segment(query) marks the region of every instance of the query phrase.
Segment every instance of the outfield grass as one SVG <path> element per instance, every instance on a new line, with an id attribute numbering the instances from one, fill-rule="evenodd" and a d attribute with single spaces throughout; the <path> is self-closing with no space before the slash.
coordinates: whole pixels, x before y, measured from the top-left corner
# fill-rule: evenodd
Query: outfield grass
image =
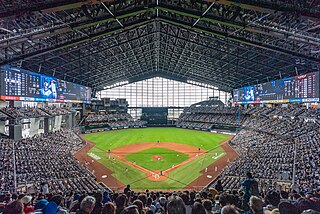
<path id="1" fill-rule="evenodd" d="M 214 134 L 207 132 L 184 129 L 176 128 L 143 128 L 141 129 L 129 129 L 114 131 L 96 133 L 83 135 L 84 138 L 91 141 L 95 143 L 97 147 L 105 151 L 126 145 L 138 143 L 153 142 L 157 142 L 158 140 L 161 142 L 172 142 L 184 144 L 196 147 L 196 148 L 200 147 L 205 150 L 209 150 L 219 146 L 219 143 L 225 140 L 230 138 L 230 136 L 221 134 Z"/>
<path id="2" fill-rule="evenodd" d="M 125 159 L 130 160 L 128 161 L 134 162 L 138 165 L 150 170 L 165 170 L 171 167 L 173 166 L 171 165 L 176 165 L 188 159 L 188 155 L 186 154 L 177 152 L 169 149 L 161 148 L 151 148 L 138 152 L 129 154 L 125 156 Z M 158 160 L 154 160 L 153 157 L 155 156 L 162 156 L 162 159 Z"/>
<path id="3" fill-rule="evenodd" d="M 113 171 L 113 177 L 125 184 L 131 184 L 132 188 L 143 190 L 147 189 L 158 190 L 169 190 L 182 189 L 201 175 L 201 170 L 210 165 L 219 158 L 225 155 L 225 151 L 219 146 L 219 143 L 230 138 L 230 136 L 221 134 L 214 134 L 206 132 L 175 128 L 146 128 L 142 129 L 131 129 L 83 135 L 84 138 L 97 144 L 88 152 L 100 157 L 98 161 Z M 129 144 L 149 142 L 156 142 L 159 140 L 162 142 L 174 142 L 199 147 L 209 152 L 195 160 L 188 163 L 169 173 L 169 178 L 162 181 L 152 181 L 146 178 L 145 173 L 117 159 L 115 163 L 107 157 L 106 152 L 108 149 L 112 149 Z M 129 172 L 128 173 L 124 173 L 125 168 L 128 168 Z"/>

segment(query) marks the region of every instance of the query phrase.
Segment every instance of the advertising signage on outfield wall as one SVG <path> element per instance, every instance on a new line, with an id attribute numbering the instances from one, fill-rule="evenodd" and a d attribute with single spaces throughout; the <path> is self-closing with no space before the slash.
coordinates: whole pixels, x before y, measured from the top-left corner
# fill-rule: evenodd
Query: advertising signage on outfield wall
<path id="1" fill-rule="evenodd" d="M 1 96 L 0 96 L 2 100 L 11 100 L 45 102 L 59 102 L 64 103 L 68 102 L 77 103 L 91 103 L 91 88 L 52 77 L 46 76 L 41 74 L 28 71 L 20 68 L 15 68 L 7 65 L 2 68 L 0 80 L 1 84 Z"/>
<path id="2" fill-rule="evenodd" d="M 309 102 L 319 102 L 320 93 L 319 92 L 319 83 L 320 81 L 319 72 L 315 72 L 288 78 L 282 79 L 264 83 L 256 85 L 233 90 L 233 100 L 234 104 L 249 104 L 270 103 L 274 103 Z"/>

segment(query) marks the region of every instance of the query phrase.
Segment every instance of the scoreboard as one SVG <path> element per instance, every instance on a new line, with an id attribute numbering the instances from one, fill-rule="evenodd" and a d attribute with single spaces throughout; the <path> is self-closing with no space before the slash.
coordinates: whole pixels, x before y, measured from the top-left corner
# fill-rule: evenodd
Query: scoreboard
<path id="1" fill-rule="evenodd" d="M 1 72 L 0 80 L 1 86 L 1 99 L 6 100 L 36 101 L 47 102 L 63 102 L 86 103 L 90 103 L 91 99 L 91 88 L 84 86 L 59 79 L 32 72 L 19 68 L 14 68 L 10 66 L 4 66 Z"/>
<path id="2" fill-rule="evenodd" d="M 288 78 L 282 79 L 260 84 L 255 85 L 233 90 L 234 104 L 257 103 L 277 103 L 300 102 L 319 102 L 320 93 L 319 84 L 320 81 L 319 72 L 315 72 Z"/>

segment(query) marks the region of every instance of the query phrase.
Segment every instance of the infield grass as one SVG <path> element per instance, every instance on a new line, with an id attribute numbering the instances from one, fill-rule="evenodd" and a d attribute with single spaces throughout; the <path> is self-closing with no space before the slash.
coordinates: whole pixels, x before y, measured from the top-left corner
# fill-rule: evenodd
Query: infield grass
<path id="1" fill-rule="evenodd" d="M 126 159 L 132 162 L 134 162 L 138 165 L 150 170 L 164 170 L 169 168 L 173 166 L 171 165 L 176 165 L 188 159 L 188 155 L 186 154 L 177 152 L 169 149 L 161 148 L 151 148 L 139 152 L 133 153 L 131 153 L 125 156 Z M 155 160 L 153 157 L 156 156 L 161 156 L 161 160 Z"/>
<path id="2" fill-rule="evenodd" d="M 145 128 L 141 129 L 130 129 L 82 135 L 82 137 L 96 144 L 89 152 L 100 158 L 96 160 L 113 171 L 112 176 L 125 184 L 131 184 L 132 189 L 141 190 L 149 189 L 152 190 L 173 190 L 187 188 L 190 183 L 199 177 L 202 173 L 201 171 L 226 154 L 225 152 L 219 145 L 219 143 L 230 138 L 230 136 L 221 134 L 214 134 L 207 132 L 175 128 Z M 130 144 L 150 142 L 157 142 L 159 139 L 160 142 L 174 142 L 197 147 L 207 151 L 207 153 L 169 173 L 169 177 L 165 180 L 161 181 L 152 181 L 147 178 L 145 173 L 136 168 L 117 159 L 116 160 L 108 159 L 107 150 Z M 125 168 L 128 168 L 128 173 L 125 172 Z M 142 160 L 144 155 L 142 153 Z"/>

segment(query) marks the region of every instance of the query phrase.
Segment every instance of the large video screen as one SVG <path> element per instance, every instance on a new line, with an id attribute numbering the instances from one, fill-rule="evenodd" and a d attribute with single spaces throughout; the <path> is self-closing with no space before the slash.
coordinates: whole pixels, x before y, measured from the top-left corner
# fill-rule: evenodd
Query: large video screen
<path id="1" fill-rule="evenodd" d="M 143 107 L 142 109 L 142 113 L 141 120 L 146 121 L 150 125 L 157 125 L 162 124 L 160 125 L 165 125 L 167 124 L 168 108 L 162 107 Z"/>
<path id="2" fill-rule="evenodd" d="M 63 102 L 86 103 L 90 103 L 91 99 L 91 88 L 84 86 L 59 79 L 32 72 L 19 68 L 14 68 L 10 66 L 4 66 L 1 72 L 1 76 L 0 80 L 1 84 L 1 99 L 6 100 L 36 101 L 45 102 Z"/>
<path id="3" fill-rule="evenodd" d="M 300 102 L 318 102 L 320 97 L 319 88 L 319 72 L 315 72 L 288 78 L 282 79 L 264 83 L 256 85 L 233 90 L 233 94 L 234 104 L 259 103 L 277 103 Z"/>

